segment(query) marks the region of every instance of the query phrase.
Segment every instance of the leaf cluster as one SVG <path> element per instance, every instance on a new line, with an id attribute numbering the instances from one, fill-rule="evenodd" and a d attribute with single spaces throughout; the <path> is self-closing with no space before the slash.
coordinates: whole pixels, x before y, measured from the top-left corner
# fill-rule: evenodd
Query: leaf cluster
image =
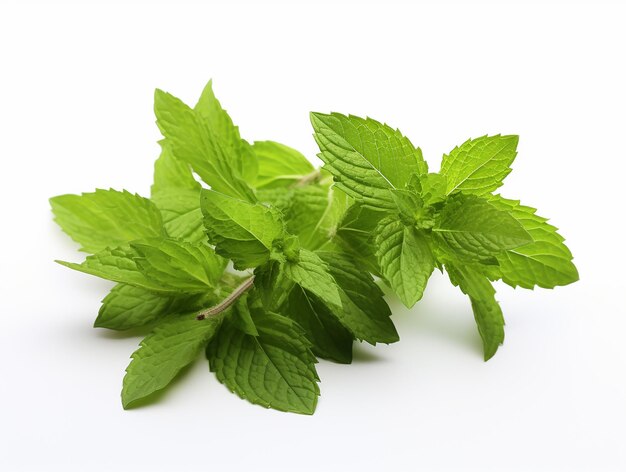
<path id="1" fill-rule="evenodd" d="M 117 330 L 139 329 L 149 332 L 133 356 L 123 381 L 122 400 L 125 409 L 147 401 L 204 352 L 219 381 L 241 397 L 259 405 L 285 411 L 313 414 L 319 395 L 317 357 L 350 364 L 354 340 L 390 344 L 400 339 L 390 318 L 391 312 L 374 277 L 380 277 L 408 307 L 420 300 L 433 269 L 445 270 L 453 283 L 469 296 L 487 360 L 504 340 L 504 322 L 491 282 L 500 279 L 513 286 L 550 288 L 577 280 L 578 275 L 562 236 L 531 208 L 493 194 L 505 178 L 516 155 L 517 136 L 487 136 L 465 142 L 444 156 L 440 173 L 430 173 L 421 151 L 397 130 L 377 121 L 338 114 L 310 114 L 324 167 L 317 170 L 299 151 L 272 141 L 248 143 L 215 97 L 210 81 L 193 109 L 167 92 L 155 91 L 156 122 L 164 137 L 155 167 L 150 199 L 126 191 L 106 190 L 51 198 L 56 223 L 89 254 L 82 263 L 61 262 L 64 266 L 117 283 L 103 300 L 94 326 Z"/>

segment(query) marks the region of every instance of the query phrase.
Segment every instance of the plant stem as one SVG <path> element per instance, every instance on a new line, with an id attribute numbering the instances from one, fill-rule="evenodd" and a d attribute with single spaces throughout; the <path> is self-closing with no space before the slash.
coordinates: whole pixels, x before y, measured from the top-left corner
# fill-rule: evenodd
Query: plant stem
<path id="1" fill-rule="evenodd" d="M 201 320 L 218 315 L 227 309 L 244 293 L 251 288 L 254 282 L 254 274 L 248 278 L 231 292 L 226 298 L 216 305 L 205 310 L 198 314 L 196 318 L 197 320 Z"/>

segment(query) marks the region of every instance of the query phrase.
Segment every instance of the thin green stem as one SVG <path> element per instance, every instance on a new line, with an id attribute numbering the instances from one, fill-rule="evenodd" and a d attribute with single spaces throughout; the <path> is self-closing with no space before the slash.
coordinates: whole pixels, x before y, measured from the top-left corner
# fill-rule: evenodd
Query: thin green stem
<path id="1" fill-rule="evenodd" d="M 204 320 L 204 319 L 216 316 L 224 311 L 234 304 L 241 295 L 242 295 L 253 286 L 255 276 L 253 275 L 248 278 L 231 292 L 226 298 L 216 305 L 205 310 L 198 314 L 196 318 L 198 320 Z"/>

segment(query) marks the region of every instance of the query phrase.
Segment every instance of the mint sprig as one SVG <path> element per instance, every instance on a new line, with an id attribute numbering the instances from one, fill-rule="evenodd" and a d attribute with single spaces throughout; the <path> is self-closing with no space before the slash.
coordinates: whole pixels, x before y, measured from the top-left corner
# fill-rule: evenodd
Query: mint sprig
<path id="1" fill-rule="evenodd" d="M 148 333 L 133 356 L 123 381 L 122 402 L 125 409 L 150 401 L 154 393 L 164 388 L 203 351 L 219 381 L 250 402 L 283 411 L 313 414 L 319 393 L 316 357 L 350 364 L 354 339 L 371 343 L 393 343 L 399 339 L 387 303 L 375 277 L 380 277 L 409 308 L 419 301 L 434 269 L 448 272 L 451 282 L 469 296 L 487 359 L 494 355 L 504 338 L 504 320 L 491 282 L 500 279 L 511 286 L 552 288 L 578 279 L 572 256 L 556 229 L 532 208 L 491 193 L 501 186 L 516 155 L 517 136 L 487 136 L 465 142 L 444 157 L 440 173 L 430 173 L 421 151 L 399 131 L 373 119 L 337 114 L 312 113 L 311 118 L 324 167 L 316 170 L 300 152 L 274 141 L 246 142 L 216 98 L 210 81 L 195 107 L 191 108 L 169 93 L 155 91 L 156 123 L 164 136 L 149 199 L 125 191 L 101 190 L 80 195 L 63 195 L 50 199 L 56 222 L 88 255 L 82 263 L 58 261 L 67 267 L 116 282 L 103 303 L 93 326 L 117 330 L 138 329 Z"/>

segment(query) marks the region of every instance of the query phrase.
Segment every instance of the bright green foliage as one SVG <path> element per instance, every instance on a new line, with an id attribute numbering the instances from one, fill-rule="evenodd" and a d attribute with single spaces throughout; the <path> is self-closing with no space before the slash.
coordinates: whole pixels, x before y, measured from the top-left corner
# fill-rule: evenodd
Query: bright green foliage
<path id="1" fill-rule="evenodd" d="M 135 261 L 136 253 L 129 245 L 116 248 L 103 250 L 95 254 L 88 256 L 83 263 L 79 264 L 62 261 L 56 261 L 60 264 L 72 269 L 112 281 L 132 285 L 159 292 L 164 291 L 169 292 L 176 291 L 176 289 L 164 288 L 160 283 L 149 280 L 139 269 Z"/>
<path id="2" fill-rule="evenodd" d="M 310 345 L 300 327 L 288 318 L 269 312 L 258 310 L 252 315 L 258 334 L 256 336 L 247 334 L 231 323 L 226 323 L 220 330 L 219 336 L 209 346 L 207 353 L 211 369 L 230 390 L 253 403 L 278 410 L 306 414 L 313 414 L 319 393 L 318 378 L 315 366 L 316 360 L 310 349 Z"/>
<path id="3" fill-rule="evenodd" d="M 290 195 L 289 203 L 283 210 L 287 223 L 287 228 L 290 233 L 297 235 L 303 248 L 314 250 L 318 249 L 327 244 L 334 235 L 340 220 L 345 213 L 348 202 L 348 198 L 346 194 L 328 185 L 317 185 L 315 186 L 306 186 L 295 188 Z"/>
<path id="4" fill-rule="evenodd" d="M 58 261 L 63 265 L 76 270 L 117 282 L 140 287 L 150 290 L 164 292 L 205 292 L 217 284 L 224 270 L 226 261 L 219 257 L 207 245 L 196 245 L 172 239 L 152 239 L 134 242 L 129 245 L 111 249 L 106 249 L 88 257 L 82 264 L 78 264 Z"/>
<path id="5" fill-rule="evenodd" d="M 470 266 L 454 265 L 447 264 L 446 269 L 452 283 L 460 288 L 470 299 L 478 329 L 483 343 L 485 361 L 490 359 L 495 353 L 504 340 L 504 320 L 501 309 L 495 298 L 495 290 L 488 279 Z"/>
<path id="6" fill-rule="evenodd" d="M 557 228 L 547 223 L 547 219 L 536 215 L 536 209 L 521 205 L 518 201 L 505 199 L 499 196 L 494 196 L 489 202 L 496 207 L 506 211 L 517 220 L 532 237 L 534 242 L 509 250 L 505 251 L 498 255 L 498 261 L 503 281 L 513 287 L 518 286 L 531 289 L 536 285 L 545 288 L 553 288 L 559 285 L 564 285 L 578 279 L 578 272 L 572 261 L 573 257 L 569 249 L 565 246 L 563 237 L 557 233 Z"/>
<path id="7" fill-rule="evenodd" d="M 342 325 L 334 314 L 333 310 L 299 285 L 294 285 L 290 292 L 286 305 L 282 311 L 305 331 L 306 336 L 312 344 L 312 351 L 317 356 L 337 362 L 349 364 L 352 360 L 352 347 L 354 336 Z"/>
<path id="8" fill-rule="evenodd" d="M 504 250 L 516 248 L 525 244 L 532 242 L 532 238 L 517 220 L 505 211 L 499 210 L 487 201 L 476 196 L 460 196 L 450 200 L 439 216 L 438 220 L 433 230 L 438 247 L 447 252 L 453 257 L 463 260 L 487 261 Z"/>
<path id="9" fill-rule="evenodd" d="M 205 236 L 202 214 L 198 204 L 200 196 L 201 185 L 195 180 L 190 167 L 187 163 L 175 158 L 164 140 L 162 141 L 162 153 L 155 163 L 154 176 L 154 183 L 151 189 L 151 198 L 161 213 L 167 235 L 194 243 L 204 242 Z"/>
<path id="10" fill-rule="evenodd" d="M 351 363 L 353 342 L 392 343 L 399 340 L 384 294 L 373 276 L 380 277 L 408 308 L 421 299 L 434 268 L 447 271 L 451 282 L 469 297 L 486 359 L 491 358 L 504 340 L 504 319 L 491 282 L 498 280 L 523 288 L 563 286 L 579 279 L 571 254 L 555 227 L 529 207 L 490 193 L 501 185 L 516 155 L 517 137 L 500 135 L 469 140 L 444 156 L 440 173 L 429 173 L 420 149 L 399 131 L 373 119 L 339 114 L 311 113 L 311 119 L 324 166 L 317 170 L 300 152 L 271 140 L 249 144 L 216 98 L 210 81 L 193 108 L 166 92 L 155 92 L 155 115 L 163 137 L 149 199 L 125 191 L 101 190 L 80 195 L 61 195 L 50 200 L 57 224 L 89 254 L 82 263 L 60 262 L 64 266 L 117 283 L 102 301 L 95 327 L 150 332 L 133 355 L 123 382 L 122 401 L 126 409 L 158 398 L 152 394 L 164 388 L 204 350 L 215 375 L 227 388 L 253 403 L 283 411 L 313 414 L 319 395 L 316 356 L 342 363 Z"/>
<path id="11" fill-rule="evenodd" d="M 229 159 L 230 163 L 237 166 L 237 172 L 247 183 L 255 180 L 258 170 L 258 165 L 257 158 L 249 143 L 241 138 L 238 127 L 234 125 L 232 120 L 215 96 L 212 87 L 212 80 L 205 87 L 194 109 L 194 110 L 200 117 L 205 127 L 218 138 L 220 143 Z"/>
<path id="12" fill-rule="evenodd" d="M 321 150 L 320 158 L 326 163 L 325 169 L 334 176 L 337 187 L 369 206 L 388 209 L 393 208 L 393 201 L 388 189 L 404 187 L 413 173 L 422 174 L 427 172 L 427 167 L 420 150 L 412 145 L 410 141 L 396 130 L 375 120 L 343 115 L 336 113 L 326 115 L 319 113 L 311 113 L 311 120 L 315 133 L 315 138 Z"/>
<path id="13" fill-rule="evenodd" d="M 339 308 L 342 306 L 341 297 L 335 280 L 330 273 L 327 264 L 316 254 L 310 251 L 301 249 L 298 261 L 290 261 L 285 264 L 284 268 L 286 277 L 306 290 L 316 296 L 326 304 Z"/>
<path id="14" fill-rule="evenodd" d="M 115 247 L 134 240 L 152 237 L 160 237 L 163 233 L 161 214 L 151 201 L 138 195 L 124 191 L 120 192 L 113 190 L 97 190 L 92 193 L 85 193 L 81 195 L 62 195 L 49 199 L 57 223 L 71 238 L 82 246 L 82 250 L 89 253 L 95 253 L 110 247 Z"/>
<path id="15" fill-rule="evenodd" d="M 447 177 L 446 195 L 458 192 L 469 194 L 484 195 L 492 192 L 502 185 L 502 181 L 511 171 L 510 166 L 517 154 L 516 150 L 518 142 L 518 136 L 498 136 L 485 136 L 475 139 L 468 140 L 460 146 L 453 149 L 449 155 L 444 155 L 441 167 L 441 175 Z"/>
<path id="16" fill-rule="evenodd" d="M 435 260 L 430 245 L 429 238 L 414 226 L 406 226 L 398 219 L 394 217 L 387 217 L 380 222 L 375 231 L 375 241 L 376 253 L 381 272 L 401 301 L 409 308 L 421 299 L 428 280 L 435 267 Z"/>
<path id="17" fill-rule="evenodd" d="M 133 353 L 132 360 L 127 369 L 123 384 L 122 397 L 124 408 L 130 407 L 134 402 L 162 389 L 170 383 L 181 370 L 195 360 L 208 341 L 214 336 L 219 326 L 221 319 L 215 318 L 199 322 L 189 315 L 182 315 L 166 321 L 159 325 L 142 341 L 139 349 Z"/>
<path id="18" fill-rule="evenodd" d="M 190 108 L 177 98 L 158 89 L 155 93 L 155 113 L 157 117 L 157 123 L 161 131 L 166 138 L 170 150 L 177 159 L 188 163 L 201 178 L 215 190 L 236 198 L 240 198 L 247 201 L 254 201 L 253 193 L 241 174 L 243 166 L 243 157 L 235 152 L 231 146 L 231 136 L 225 137 L 220 135 L 209 124 L 209 120 L 204 117 L 197 111 Z"/>
<path id="19" fill-rule="evenodd" d="M 372 236 L 381 219 L 385 217 L 385 213 L 371 209 L 360 204 L 356 203 L 348 207 L 337 227 L 335 241 L 341 248 L 346 253 L 365 267 L 373 274 L 380 275 L 380 271 L 375 253 L 375 248 L 371 243 Z"/>
<path id="20" fill-rule="evenodd" d="M 139 269 L 149 279 L 165 287 L 169 287 L 184 292 L 202 292 L 217 285 L 224 271 L 226 264 L 226 260 L 216 255 L 214 251 L 205 244 L 196 245 L 182 241 L 169 239 L 130 243 L 137 254 L 135 261 Z"/>
<path id="21" fill-rule="evenodd" d="M 271 141 L 256 141 L 252 147 L 258 159 L 258 174 L 256 180 L 256 189 L 262 189 L 291 186 L 310 174 L 315 170 L 313 166 L 306 158 L 306 157 L 294 149 L 279 143 Z"/>
<path id="22" fill-rule="evenodd" d="M 387 343 L 392 343 L 399 340 L 398 334 L 390 318 L 391 312 L 383 297 L 383 292 L 374 281 L 371 275 L 345 254 L 332 252 L 319 252 L 318 256 L 327 264 L 329 272 L 339 286 L 342 309 L 334 311 L 335 315 L 344 326 L 358 339 L 374 344 L 378 342 Z"/>
<path id="23" fill-rule="evenodd" d="M 284 228 L 278 212 L 259 203 L 253 204 L 224 195 L 214 191 L 203 191 L 201 195 L 201 206 L 204 217 L 205 226 L 210 242 L 215 245 L 217 253 L 233 261 L 236 269 L 254 268 L 268 261 L 275 241 L 283 236 Z"/>
<path id="24" fill-rule="evenodd" d="M 195 179 L 188 163 L 178 159 L 173 155 L 168 145 L 166 140 L 160 141 L 161 149 L 161 153 L 154 166 L 154 181 L 150 191 L 153 201 L 155 196 L 161 192 L 173 190 L 180 190 L 199 191 L 201 187 L 200 183 Z"/>
<path id="25" fill-rule="evenodd" d="M 105 328 L 116 330 L 124 330 L 141 327 L 152 323 L 173 312 L 191 311 L 201 308 L 206 296 L 196 294 L 192 295 L 176 295 L 154 292 L 141 287 L 121 283 L 116 285 L 104 299 L 97 318 L 94 323 L 94 327 Z"/>
<path id="26" fill-rule="evenodd" d="M 338 246 L 385 280 L 406 306 L 410 307 L 422 297 L 427 282 L 434 268 L 447 269 L 453 282 L 470 296 L 480 334 L 483 339 L 486 360 L 494 354 L 504 337 L 502 315 L 489 280 L 501 279 L 510 285 L 531 288 L 535 285 L 550 287 L 567 284 L 579 279 L 570 252 L 563 244 L 563 238 L 532 209 L 490 194 L 502 184 L 516 155 L 518 136 L 487 136 L 467 141 L 444 157 L 440 173 L 428 173 L 419 152 L 401 134 L 373 120 L 333 113 L 329 115 L 312 113 L 312 121 L 325 169 L 333 175 L 336 186 L 356 200 L 341 219 L 336 230 Z"/>

